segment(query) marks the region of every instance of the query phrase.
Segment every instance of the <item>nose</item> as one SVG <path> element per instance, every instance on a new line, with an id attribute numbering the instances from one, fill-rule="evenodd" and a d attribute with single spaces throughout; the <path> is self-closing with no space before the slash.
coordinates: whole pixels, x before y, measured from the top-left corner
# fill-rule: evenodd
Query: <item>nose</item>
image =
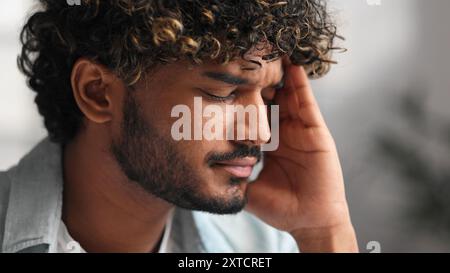
<path id="1" fill-rule="evenodd" d="M 260 146 L 267 143 L 270 139 L 271 133 L 269 122 L 268 109 L 260 92 L 256 92 L 247 98 L 244 105 L 238 105 L 236 113 L 237 117 L 235 121 L 234 132 L 237 137 L 233 139 L 238 143 L 249 144 L 257 146 Z M 240 130 L 246 131 L 244 133 Z"/>

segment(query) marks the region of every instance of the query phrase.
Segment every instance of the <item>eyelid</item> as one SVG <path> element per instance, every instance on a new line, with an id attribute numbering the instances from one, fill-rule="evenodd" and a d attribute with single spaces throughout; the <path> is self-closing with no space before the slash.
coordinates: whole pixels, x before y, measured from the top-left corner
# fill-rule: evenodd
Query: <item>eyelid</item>
<path id="1" fill-rule="evenodd" d="M 223 102 L 225 102 L 232 99 L 236 96 L 236 89 L 231 92 L 228 96 L 218 96 L 213 94 L 214 92 L 214 91 L 202 89 L 203 88 L 198 88 L 200 91 L 212 99 L 215 100 Z"/>

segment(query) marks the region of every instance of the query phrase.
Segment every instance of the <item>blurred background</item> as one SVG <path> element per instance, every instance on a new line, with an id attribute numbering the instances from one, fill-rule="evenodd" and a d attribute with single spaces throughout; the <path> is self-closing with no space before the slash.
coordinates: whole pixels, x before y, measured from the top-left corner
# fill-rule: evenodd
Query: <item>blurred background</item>
<path id="1" fill-rule="evenodd" d="M 347 39 L 340 44 L 349 50 L 345 53 L 335 55 L 335 59 L 339 62 L 325 78 L 313 81 L 313 86 L 324 115 L 336 141 L 343 166 L 349 203 L 360 246 L 362 252 L 373 250 L 372 246 L 384 252 L 450 252 L 450 108 L 447 104 L 450 100 L 450 55 L 447 51 L 450 47 L 450 0 L 329 0 L 329 6 L 339 25 L 339 33 Z M 46 133 L 33 101 L 33 93 L 27 88 L 24 77 L 17 70 L 16 59 L 20 49 L 18 39 L 20 27 L 36 0 L 16 0 L 10 1 L 0 9 L 0 117 L 0 171 L 13 165 L 43 137 Z"/>

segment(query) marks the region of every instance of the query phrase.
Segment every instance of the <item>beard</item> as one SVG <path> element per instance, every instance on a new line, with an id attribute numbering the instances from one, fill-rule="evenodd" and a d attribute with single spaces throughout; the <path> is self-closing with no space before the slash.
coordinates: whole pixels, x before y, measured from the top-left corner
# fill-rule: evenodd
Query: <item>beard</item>
<path id="1" fill-rule="evenodd" d="M 121 127 L 121 134 L 118 140 L 113 140 L 110 149 L 112 154 L 123 172 L 132 183 L 137 183 L 145 192 L 162 199 L 178 207 L 193 210 L 204 211 L 217 214 L 232 214 L 241 211 L 245 206 L 247 202 L 246 194 L 241 194 L 238 190 L 227 196 L 219 193 L 208 193 L 202 191 L 207 183 L 214 183 L 214 181 L 204 181 L 195 169 L 191 167 L 188 160 L 178 151 L 176 143 L 170 136 L 163 136 L 150 124 L 144 119 L 139 106 L 134 96 L 133 91 L 129 91 L 125 98 L 123 110 L 123 121 Z M 208 153 L 205 166 L 209 166 L 214 160 L 225 159 L 230 159 L 252 155 L 261 158 L 261 152 L 257 146 L 250 147 L 246 145 L 237 145 L 236 150 L 228 154 Z M 228 187 L 247 182 L 242 179 L 230 178 Z"/>

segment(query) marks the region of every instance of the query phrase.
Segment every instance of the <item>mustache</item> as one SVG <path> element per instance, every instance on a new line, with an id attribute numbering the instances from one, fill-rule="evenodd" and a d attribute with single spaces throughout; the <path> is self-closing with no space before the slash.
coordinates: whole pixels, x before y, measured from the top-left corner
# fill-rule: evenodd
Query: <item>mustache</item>
<path id="1" fill-rule="evenodd" d="M 261 151 L 261 147 L 259 146 L 251 146 L 243 144 L 235 144 L 236 147 L 234 151 L 226 153 L 209 152 L 207 155 L 207 164 L 210 166 L 217 162 L 223 161 L 227 161 L 239 158 L 249 157 L 253 157 L 257 158 L 257 163 L 261 160 L 263 152 Z"/>

